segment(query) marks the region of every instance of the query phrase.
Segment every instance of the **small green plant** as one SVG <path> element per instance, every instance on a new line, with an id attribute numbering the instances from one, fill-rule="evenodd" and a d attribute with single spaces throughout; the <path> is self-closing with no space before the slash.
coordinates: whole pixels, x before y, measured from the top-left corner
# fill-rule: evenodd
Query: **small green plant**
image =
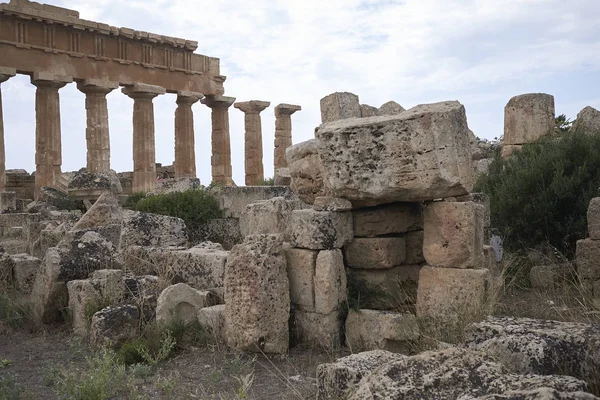
<path id="1" fill-rule="evenodd" d="M 6 374 L 8 375 L 0 375 L 0 400 L 19 400 L 22 398 L 21 395 L 24 391 L 22 387 L 17 383 L 12 375 Z"/>
<path id="2" fill-rule="evenodd" d="M 159 377 L 157 380 L 156 387 L 161 391 L 166 394 L 170 397 L 173 396 L 179 382 L 180 376 L 177 371 L 172 371 L 168 377 Z"/>
<path id="3" fill-rule="evenodd" d="M 152 376 L 153 372 L 153 371 L 152 367 L 146 364 L 142 363 L 138 363 L 131 365 L 129 368 L 134 377 L 146 381 L 148 377 Z"/>
<path id="4" fill-rule="evenodd" d="M 166 330 L 163 337 L 161 341 L 161 345 L 156 352 L 152 352 L 146 344 L 141 344 L 136 347 L 143 360 L 149 365 L 154 366 L 168 359 L 172 352 L 175 347 L 176 343 L 175 339 L 174 339 L 170 330 Z"/>
<path id="5" fill-rule="evenodd" d="M 135 192 L 128 196 L 127 200 L 126 201 L 125 206 L 129 208 L 134 208 L 136 204 L 146 196 L 146 193 L 142 192 Z"/>
<path id="6" fill-rule="evenodd" d="M 238 399 L 247 399 L 251 388 L 254 382 L 255 375 L 253 371 L 247 374 L 238 376 L 234 376 L 234 378 L 238 384 L 236 392 Z"/>
<path id="7" fill-rule="evenodd" d="M 8 359 L 1 359 L 0 362 L 0 369 L 9 367 L 9 366 L 13 365 L 13 361 Z"/>

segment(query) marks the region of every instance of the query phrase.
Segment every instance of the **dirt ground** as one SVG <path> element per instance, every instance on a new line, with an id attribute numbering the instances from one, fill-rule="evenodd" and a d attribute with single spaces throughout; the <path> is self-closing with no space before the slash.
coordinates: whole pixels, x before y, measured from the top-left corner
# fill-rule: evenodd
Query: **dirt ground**
<path id="1" fill-rule="evenodd" d="M 318 365 L 349 354 L 345 349 L 333 355 L 300 348 L 293 348 L 287 356 L 252 355 L 233 352 L 222 345 L 209 345 L 204 347 L 189 347 L 179 352 L 176 356 L 161 364 L 150 375 L 134 379 L 139 398 L 158 399 L 314 399 L 316 391 L 316 369 Z M 21 399 L 59 399 L 52 377 L 56 368 L 65 367 L 71 369 L 85 368 L 86 364 L 85 357 L 92 354 L 92 350 L 64 329 L 32 333 L 7 328 L 0 325 L 0 378 L 9 377 L 13 385 L 13 394 L 19 391 Z M 511 289 L 504 293 L 496 308 L 496 314 L 503 315 L 595 323 L 600 322 L 600 313 L 584 302 L 575 289 L 566 289 L 545 293 L 533 290 Z M 0 389 L 0 400 L 4 399 Z"/>

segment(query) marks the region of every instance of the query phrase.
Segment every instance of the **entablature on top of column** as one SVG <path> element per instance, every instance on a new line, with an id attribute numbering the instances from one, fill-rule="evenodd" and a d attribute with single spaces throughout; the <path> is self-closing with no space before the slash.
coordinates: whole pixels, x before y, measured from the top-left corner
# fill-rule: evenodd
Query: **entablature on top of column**
<path id="1" fill-rule="evenodd" d="M 15 76 L 16 74 L 16 69 L 13 68 L 3 67 L 0 66 L 0 83 L 4 82 L 10 78 Z"/>
<path id="2" fill-rule="evenodd" d="M 274 109 L 275 116 L 291 115 L 295 113 L 296 111 L 300 111 L 302 109 L 300 105 L 295 105 L 283 103 L 277 105 Z"/>
<path id="3" fill-rule="evenodd" d="M 251 100 L 252 101 L 240 102 L 236 102 L 234 105 L 235 108 L 238 109 L 247 114 L 257 114 L 265 109 L 270 106 L 270 102 L 265 101 Z"/>
<path id="4" fill-rule="evenodd" d="M 202 99 L 201 98 L 201 103 L 211 108 L 218 108 L 227 109 L 235 103 L 236 98 L 227 96 L 210 96 L 208 95 Z"/>
<path id="5" fill-rule="evenodd" d="M 122 88 L 122 93 L 134 99 L 139 98 L 149 98 L 151 99 L 155 97 L 166 93 L 166 89 L 162 87 L 158 86 L 145 84 L 141 83 L 136 83 L 131 85 L 128 85 Z"/>

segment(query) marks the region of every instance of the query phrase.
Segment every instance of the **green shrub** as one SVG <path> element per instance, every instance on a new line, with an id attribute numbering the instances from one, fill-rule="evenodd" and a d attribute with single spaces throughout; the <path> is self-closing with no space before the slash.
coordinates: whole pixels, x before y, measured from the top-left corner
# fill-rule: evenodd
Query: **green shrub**
<path id="1" fill-rule="evenodd" d="M 197 235 L 200 227 L 210 219 L 219 218 L 223 215 L 219 207 L 218 201 L 207 191 L 203 189 L 181 192 L 175 192 L 162 195 L 154 195 L 149 197 L 145 197 L 135 204 L 134 209 L 138 211 L 146 212 L 182 218 L 185 222 L 187 227 L 190 240 L 195 241 Z"/>
<path id="2" fill-rule="evenodd" d="M 263 178 L 261 182 L 260 181 L 259 186 L 273 186 L 275 185 L 274 181 L 274 177 L 269 177 L 271 178 Z"/>
<path id="3" fill-rule="evenodd" d="M 144 199 L 146 194 L 143 192 L 135 192 L 128 196 L 127 200 L 126 201 L 125 206 L 131 208 L 135 208 L 136 204 L 143 199 Z"/>
<path id="4" fill-rule="evenodd" d="M 543 244 L 549 244 L 571 259 L 574 254 L 576 241 L 587 236 L 586 214 L 589 201 L 598 194 L 600 183 L 600 136 L 588 135 L 581 133 L 567 133 L 548 137 L 534 143 L 524 145 L 521 150 L 504 161 L 497 152 L 487 175 L 481 175 L 474 190 L 487 193 L 491 201 L 491 221 L 496 233 L 503 237 L 505 248 L 509 251 L 516 251 L 527 248 L 535 248 Z"/>

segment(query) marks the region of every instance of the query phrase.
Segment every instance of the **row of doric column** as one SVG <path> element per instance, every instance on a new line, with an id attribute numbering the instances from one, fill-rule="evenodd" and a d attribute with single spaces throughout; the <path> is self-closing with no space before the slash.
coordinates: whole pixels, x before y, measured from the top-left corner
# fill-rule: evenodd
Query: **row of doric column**
<path id="1" fill-rule="evenodd" d="M 178 91 L 175 118 L 175 158 L 174 167 L 176 177 L 196 177 L 193 112 L 192 105 L 200 101 L 212 110 L 212 146 L 211 169 L 213 182 L 225 185 L 232 185 L 231 147 L 229 125 L 229 109 L 235 102 L 235 97 L 217 96 L 204 97 L 201 93 Z M 74 80 L 70 77 L 42 73 L 34 73 L 30 80 L 36 87 L 36 155 L 35 192 L 36 200 L 42 186 L 52 186 L 61 175 L 62 155 L 59 90 Z M 153 99 L 167 92 L 161 87 L 137 83 L 122 88 L 122 93 L 133 99 L 133 192 L 148 192 L 153 190 L 156 179 L 154 114 Z M 110 142 L 107 101 L 106 95 L 119 87 L 118 83 L 92 79 L 77 82 L 77 88 L 85 94 L 86 116 L 87 169 L 93 173 L 110 170 Z M 235 103 L 235 107 L 245 113 L 245 185 L 258 185 L 264 180 L 261 118 L 259 113 L 267 108 L 270 102 L 252 101 Z M 300 106 L 281 104 L 274 108 L 276 119 L 274 169 L 286 167 L 285 149 L 291 145 L 291 116 Z M 0 192 L 5 188 L 5 154 L 1 90 L 0 93 Z M 0 67 L 0 84 L 16 74 L 14 69 Z"/>

